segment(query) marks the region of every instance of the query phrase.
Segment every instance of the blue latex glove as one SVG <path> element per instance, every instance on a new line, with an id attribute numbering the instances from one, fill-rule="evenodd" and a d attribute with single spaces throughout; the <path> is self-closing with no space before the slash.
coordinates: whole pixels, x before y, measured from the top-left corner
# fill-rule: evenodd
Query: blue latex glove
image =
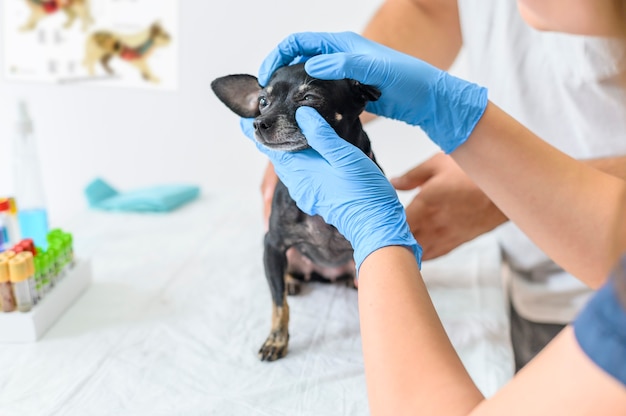
<path id="1" fill-rule="evenodd" d="M 292 34 L 284 40 L 266 57 L 259 70 L 259 83 L 264 86 L 277 68 L 291 63 L 296 58 L 300 59 L 310 57 L 305 64 L 305 71 L 313 77 L 327 80 L 349 78 L 378 88 L 383 94 L 379 100 L 367 104 L 366 111 L 421 127 L 444 152 L 449 153 L 466 141 L 484 112 L 487 104 L 487 92 L 484 88 L 452 76 L 421 60 L 376 43 L 352 32 L 336 33 L 307 33 Z"/>
<path id="2" fill-rule="evenodd" d="M 405 210 L 398 198 L 395 190 L 376 164 L 360 150 L 339 137 L 328 123 L 312 107 L 299 107 L 296 112 L 296 119 L 311 148 L 295 152 L 287 152 L 268 149 L 254 139 L 254 130 L 251 119 L 242 119 L 241 126 L 244 132 L 271 161 L 278 176 L 288 189 L 291 196 L 301 210 L 310 215 L 319 215 L 328 223 L 334 226 L 352 244 L 357 271 L 366 257 L 374 251 L 385 246 L 398 245 L 410 247 L 420 265 L 422 251 L 411 233 L 406 221 Z"/>

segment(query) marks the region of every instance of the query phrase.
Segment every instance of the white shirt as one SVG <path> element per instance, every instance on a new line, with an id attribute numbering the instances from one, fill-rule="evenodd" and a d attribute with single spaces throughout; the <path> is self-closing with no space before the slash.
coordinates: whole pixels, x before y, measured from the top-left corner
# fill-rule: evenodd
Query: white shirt
<path id="1" fill-rule="evenodd" d="M 616 47 L 617 43 L 605 39 L 538 31 L 527 25 L 520 16 L 515 0 L 458 0 L 468 79 L 488 88 L 490 100 L 514 117 L 537 135 L 566 153 L 578 159 L 599 158 L 626 154 L 626 94 L 617 82 L 616 75 L 624 64 L 623 50 Z M 511 271 L 511 299 L 518 313 L 525 318 L 537 322 L 566 323 L 572 320 L 591 293 L 585 285 L 556 266 L 515 226 L 509 222 L 496 230 L 503 252 Z"/>

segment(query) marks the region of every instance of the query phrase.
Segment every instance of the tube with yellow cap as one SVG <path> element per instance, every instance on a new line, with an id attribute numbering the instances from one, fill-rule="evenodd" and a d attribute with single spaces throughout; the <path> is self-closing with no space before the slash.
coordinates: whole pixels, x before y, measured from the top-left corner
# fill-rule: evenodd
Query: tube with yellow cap
<path id="1" fill-rule="evenodd" d="M 3 312 L 13 312 L 16 308 L 16 304 L 12 289 L 12 287 L 9 276 L 9 259 L 13 257 L 15 253 L 11 251 L 0 253 L 0 307 Z"/>
<path id="2" fill-rule="evenodd" d="M 22 312 L 27 312 L 31 310 L 33 305 L 33 301 L 31 293 L 31 284 L 32 276 L 29 272 L 29 266 L 26 254 L 23 257 L 20 253 L 9 260 L 9 274 L 18 310 Z"/>

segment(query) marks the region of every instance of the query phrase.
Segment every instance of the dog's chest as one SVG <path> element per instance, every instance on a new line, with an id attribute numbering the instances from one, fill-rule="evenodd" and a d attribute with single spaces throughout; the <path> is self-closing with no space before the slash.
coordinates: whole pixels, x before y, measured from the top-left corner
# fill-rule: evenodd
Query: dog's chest
<path id="1" fill-rule="evenodd" d="M 353 259 L 353 249 L 349 242 L 333 227 L 324 222 L 320 216 L 304 216 L 302 222 L 291 226 L 302 229 L 294 230 L 299 237 L 287 251 L 287 271 L 291 274 L 297 276 L 303 276 L 305 280 L 311 279 L 313 275 L 332 281 L 347 275 L 355 276 L 355 267 Z"/>
<path id="2" fill-rule="evenodd" d="M 340 267 L 352 260 L 353 253 L 352 246 L 333 226 L 329 225 L 319 216 L 309 216 L 299 210 L 295 203 L 290 197 L 285 186 L 279 181 L 274 197 L 269 232 L 271 238 L 276 246 L 286 250 L 293 247 L 308 260 L 302 260 L 302 264 L 306 264 L 311 267 L 330 268 Z"/>

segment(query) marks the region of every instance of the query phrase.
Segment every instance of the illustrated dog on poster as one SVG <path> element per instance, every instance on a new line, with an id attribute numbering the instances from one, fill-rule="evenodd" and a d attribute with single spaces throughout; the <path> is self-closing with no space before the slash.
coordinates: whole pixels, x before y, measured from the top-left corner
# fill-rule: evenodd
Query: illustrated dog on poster
<path id="1" fill-rule="evenodd" d="M 153 74 L 148 64 L 148 59 L 156 49 L 165 46 L 170 43 L 170 35 L 163 29 L 159 23 L 154 23 L 148 29 L 133 35 L 126 35 L 118 34 L 108 31 L 97 31 L 88 36 L 86 43 L 84 64 L 91 76 L 95 75 L 98 62 L 108 74 L 113 75 L 114 71 L 109 65 L 110 60 L 115 57 L 130 64 L 139 70 L 144 80 L 155 83 L 159 82 L 158 78 Z"/>
<path id="2" fill-rule="evenodd" d="M 31 13 L 28 20 L 19 30 L 26 31 L 34 30 L 42 19 L 60 12 L 64 12 L 68 18 L 64 26 L 66 29 L 71 27 L 77 17 L 82 21 L 82 30 L 86 31 L 93 22 L 91 14 L 88 0 L 24 0 L 26 4 L 30 7 Z"/>

